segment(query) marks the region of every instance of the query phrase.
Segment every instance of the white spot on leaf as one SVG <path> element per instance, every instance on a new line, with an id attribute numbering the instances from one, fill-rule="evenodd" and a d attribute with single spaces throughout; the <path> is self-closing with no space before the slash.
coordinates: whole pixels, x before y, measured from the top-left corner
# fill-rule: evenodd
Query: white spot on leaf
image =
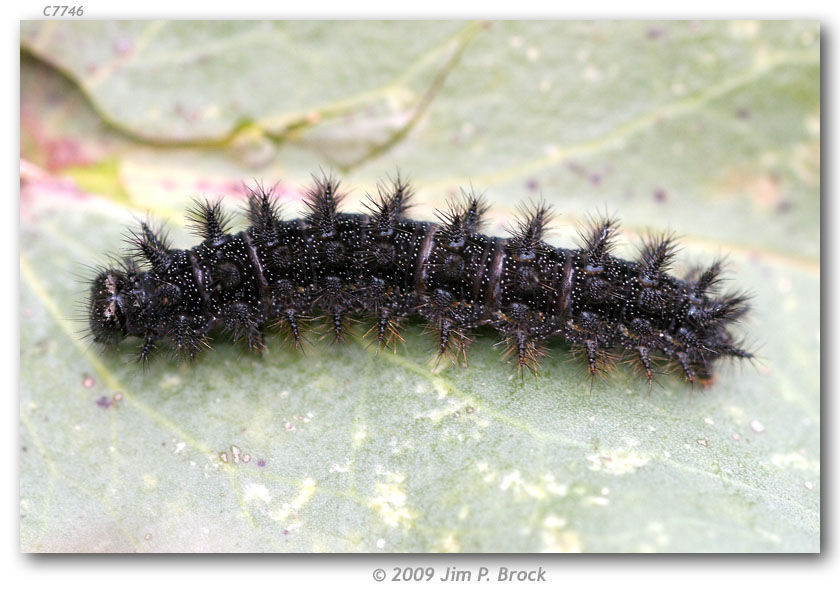
<path id="1" fill-rule="evenodd" d="M 604 451 L 586 456 L 590 463 L 589 468 L 594 471 L 603 471 L 610 474 L 618 475 L 632 473 L 636 471 L 645 465 L 651 460 L 651 456 L 632 450 L 627 450 L 622 449 L 616 450 Z"/>
<path id="2" fill-rule="evenodd" d="M 246 503 L 256 500 L 260 500 L 267 504 L 270 502 L 271 498 L 269 491 L 263 484 L 250 484 L 245 488 L 244 500 Z"/>

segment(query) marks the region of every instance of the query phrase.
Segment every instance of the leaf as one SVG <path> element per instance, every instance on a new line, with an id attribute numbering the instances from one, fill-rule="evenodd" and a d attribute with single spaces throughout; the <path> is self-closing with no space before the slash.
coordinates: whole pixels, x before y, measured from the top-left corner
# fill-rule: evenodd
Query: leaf
<path id="1" fill-rule="evenodd" d="M 25 551 L 356 551 L 817 552 L 820 543 L 819 224 L 820 165 L 819 26 L 810 22 L 317 23 L 145 23 L 41 22 L 22 25 L 21 352 L 21 548 Z M 501 234 L 519 200 L 542 195 L 559 213 L 552 242 L 575 245 L 575 222 L 604 206 L 623 219 L 627 257 L 641 232 L 677 231 L 682 237 L 681 267 L 729 255 L 731 286 L 753 291 L 755 309 L 742 331 L 759 346 L 760 362 L 723 368 L 713 389 L 693 391 L 675 376 L 662 375 L 651 390 L 624 365 L 594 382 L 562 342 L 553 343 L 539 378 L 519 377 L 485 335 L 469 351 L 469 368 L 434 363 L 432 339 L 412 325 L 398 354 L 377 353 L 358 338 L 342 347 L 317 342 L 302 356 L 274 335 L 262 360 L 221 339 L 193 365 L 157 360 L 146 372 L 130 361 L 131 342 L 118 353 L 101 353 L 86 342 L 78 304 L 85 299 L 84 268 L 119 250 L 125 226 L 146 212 L 168 222 L 177 245 L 194 244 L 183 228 L 183 210 L 191 195 L 224 193 L 233 206 L 242 181 L 280 179 L 284 216 L 298 213 L 301 187 L 319 166 L 342 169 L 354 209 L 374 183 L 397 167 L 415 176 L 418 218 L 430 218 L 450 194 L 471 183 L 492 201 L 491 232 Z"/>

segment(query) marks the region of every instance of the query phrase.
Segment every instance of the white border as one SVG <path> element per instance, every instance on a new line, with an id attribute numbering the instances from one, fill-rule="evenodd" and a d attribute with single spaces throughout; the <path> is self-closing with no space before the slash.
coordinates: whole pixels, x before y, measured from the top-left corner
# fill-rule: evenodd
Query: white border
<path id="1" fill-rule="evenodd" d="M 647 598 L 784 598 L 819 594 L 838 564 L 830 543 L 823 543 L 823 557 L 724 556 L 712 557 L 510 557 L 355 557 L 253 557 L 44 557 L 20 555 L 18 548 L 18 423 L 17 406 L 19 361 L 18 330 L 18 175 L 19 139 L 15 127 L 19 120 L 19 21 L 7 20 L 5 32 L 7 59 L 2 62 L 7 92 L 3 98 L 11 124 L 9 142 L 3 149 L 3 164 L 7 164 L 7 218 L 2 220 L 3 280 L 11 283 L 4 296 L 2 331 L 6 340 L 2 354 L 9 410 L 2 481 L 7 487 L 2 559 L 3 586 L 12 597 L 57 598 L 220 598 L 295 598 L 296 593 L 316 598 L 327 594 L 335 598 L 372 594 L 402 598 L 429 594 L 498 596 L 522 593 L 559 598 L 620 598 L 640 596 Z M 823 1 L 805 0 L 772 7 L 766 2 L 707 1 L 689 8 L 670 0 L 623 3 L 591 0 L 583 3 L 549 5 L 547 0 L 489 1 L 458 4 L 433 0 L 417 3 L 356 1 L 347 3 L 311 0 L 298 4 L 243 0 L 212 7 L 207 1 L 175 4 L 158 0 L 119 3 L 83 1 L 86 19 L 210 18 L 237 19 L 252 17 L 289 18 L 603 18 L 721 18 L 820 19 L 823 24 L 823 47 L 826 67 L 824 96 L 831 98 L 836 72 L 832 39 L 839 9 Z M 370 574 L 375 567 L 434 564 L 438 570 L 452 564 L 462 568 L 504 564 L 546 566 L 552 581 L 547 584 L 480 584 L 442 585 L 376 583 Z M 823 476 L 824 506 L 830 514 L 837 463 L 833 454 L 822 461 L 831 470 Z M 6 7 L 20 19 L 38 18 L 46 2 L 23 1 Z M 823 441 L 829 455 L 831 432 L 837 431 L 836 413 L 826 405 Z M 836 520 L 826 513 L 823 540 L 837 540 Z M 834 119 L 825 119 L 824 145 L 829 151 L 836 132 Z M 831 330 L 824 340 L 838 340 L 837 322 L 826 314 Z M 836 245 L 826 240 L 829 266 L 836 265 Z M 824 212 L 834 232 L 838 231 L 837 210 Z M 826 153 L 830 163 L 826 173 L 837 172 L 836 157 Z M 824 393 L 829 403 L 834 401 L 830 384 Z M 825 291 L 826 299 L 835 299 L 833 285 Z M 833 359 L 826 372 L 837 371 Z"/>

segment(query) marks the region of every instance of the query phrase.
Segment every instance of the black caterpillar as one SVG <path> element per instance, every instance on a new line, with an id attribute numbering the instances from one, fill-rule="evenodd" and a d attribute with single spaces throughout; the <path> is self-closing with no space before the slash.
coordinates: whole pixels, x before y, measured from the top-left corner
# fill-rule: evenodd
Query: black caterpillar
<path id="1" fill-rule="evenodd" d="M 92 281 L 87 315 L 93 340 L 113 347 L 128 335 L 144 340 L 138 358 L 145 363 L 162 339 L 181 357 L 192 359 L 208 344 L 207 333 L 222 326 L 256 352 L 262 350 L 265 325 L 283 325 L 296 347 L 301 344 L 303 322 L 317 315 L 328 320 L 334 337 L 341 340 L 353 315 L 373 317 L 373 331 L 380 346 L 395 345 L 403 321 L 416 314 L 439 332 L 439 352 L 462 355 L 471 341 L 470 332 L 483 325 L 499 331 L 519 366 L 535 370 L 549 338 L 560 335 L 585 357 L 592 375 L 613 361 L 615 349 L 632 359 L 651 381 L 657 358 L 666 367 L 679 367 L 688 381 L 708 385 L 714 380 L 713 362 L 724 357 L 752 358 L 752 354 L 735 341 L 727 327 L 746 313 L 748 297 L 743 294 L 713 295 L 721 280 L 721 260 L 681 281 L 666 274 L 676 249 L 672 235 L 656 236 L 644 245 L 637 262 L 614 257 L 611 252 L 617 228 L 614 219 L 593 220 L 580 249 L 554 248 L 541 241 L 551 215 L 545 202 L 531 203 L 505 239 L 479 233 L 487 205 L 479 195 L 465 192 L 439 213 L 440 224 L 406 218 L 413 189 L 398 176 L 367 199 L 368 215 L 338 212 L 343 197 L 335 177 L 323 175 L 306 194 L 307 215 L 301 219 L 280 220 L 277 199 L 259 184 L 249 191 L 248 229 L 231 235 L 220 202 L 198 201 L 188 214 L 191 226 L 205 241 L 189 250 L 171 250 L 165 237 L 145 223 L 128 235 L 133 251 L 113 266 L 98 269 Z"/>

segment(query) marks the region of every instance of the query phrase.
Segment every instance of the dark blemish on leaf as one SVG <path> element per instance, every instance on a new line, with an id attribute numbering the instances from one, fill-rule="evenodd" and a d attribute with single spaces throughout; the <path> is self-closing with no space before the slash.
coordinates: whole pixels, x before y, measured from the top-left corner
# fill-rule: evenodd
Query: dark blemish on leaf
<path id="1" fill-rule="evenodd" d="M 667 200 L 667 192 L 662 188 L 658 188 L 653 191 L 653 196 L 655 203 L 660 204 L 664 204 Z"/>
<path id="2" fill-rule="evenodd" d="M 582 176 L 586 176 L 586 169 L 581 165 L 575 162 L 569 161 L 566 165 L 568 169 L 574 173 Z"/>
<path id="3" fill-rule="evenodd" d="M 474 414 L 475 410 L 472 406 L 468 406 L 466 409 L 468 415 Z"/>
<path id="4" fill-rule="evenodd" d="M 117 405 L 123 398 L 123 393 L 117 392 L 111 399 L 106 396 L 101 396 L 96 400 L 96 404 L 102 408 L 107 409 Z"/>
<path id="5" fill-rule="evenodd" d="M 526 187 L 529 191 L 533 192 L 539 190 L 540 186 L 539 181 L 533 178 L 529 178 L 526 182 Z"/>
<path id="6" fill-rule="evenodd" d="M 664 35 L 664 31 L 660 28 L 656 27 L 652 27 L 648 29 L 646 36 L 649 40 L 654 41 L 658 40 Z"/>
<path id="7" fill-rule="evenodd" d="M 257 465 L 260 467 L 264 467 L 266 466 L 266 462 L 264 459 L 260 459 L 257 461 Z"/>
<path id="8" fill-rule="evenodd" d="M 601 171 L 603 172 L 598 172 L 591 170 L 580 164 L 572 162 L 567 163 L 567 168 L 574 173 L 579 176 L 586 179 L 590 183 L 593 185 L 600 185 L 604 178 L 604 171 L 608 172 L 612 169 L 608 166 Z"/>
<path id="9" fill-rule="evenodd" d="M 88 374 L 84 374 L 83 379 L 82 385 L 87 389 L 91 389 L 95 384 L 95 380 L 92 376 Z"/>
<path id="10" fill-rule="evenodd" d="M 742 107 L 743 108 L 739 108 L 736 112 L 736 117 L 741 120 L 745 120 L 749 119 L 750 115 L 750 112 L 748 108 Z"/>
<path id="11" fill-rule="evenodd" d="M 782 199 L 777 205 L 776 209 L 778 213 L 783 214 L 789 213 L 792 207 L 791 202 L 787 199 Z"/>

